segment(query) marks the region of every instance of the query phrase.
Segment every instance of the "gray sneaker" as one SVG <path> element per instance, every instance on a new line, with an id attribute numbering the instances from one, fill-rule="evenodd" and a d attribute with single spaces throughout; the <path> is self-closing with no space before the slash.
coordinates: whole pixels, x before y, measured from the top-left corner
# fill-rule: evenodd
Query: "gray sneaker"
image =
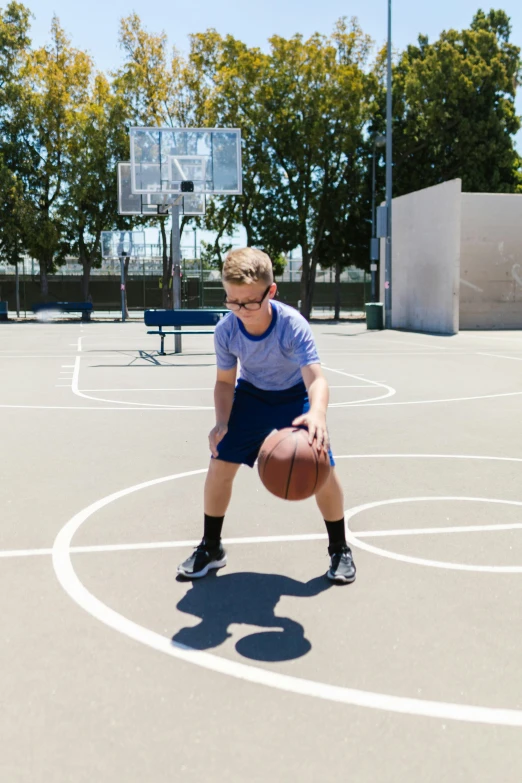
<path id="1" fill-rule="evenodd" d="M 178 566 L 177 572 L 179 575 L 189 579 L 201 578 L 207 575 L 208 571 L 214 569 L 218 569 L 226 565 L 227 561 L 227 556 L 221 542 L 206 542 L 204 538 L 199 545 L 194 550 L 191 556 Z"/>
<path id="2" fill-rule="evenodd" d="M 341 584 L 345 584 L 352 583 L 356 577 L 356 568 L 353 559 L 350 547 L 345 545 L 336 549 L 328 550 L 331 557 L 331 561 L 330 568 L 327 573 L 327 577 L 334 582 Z"/>

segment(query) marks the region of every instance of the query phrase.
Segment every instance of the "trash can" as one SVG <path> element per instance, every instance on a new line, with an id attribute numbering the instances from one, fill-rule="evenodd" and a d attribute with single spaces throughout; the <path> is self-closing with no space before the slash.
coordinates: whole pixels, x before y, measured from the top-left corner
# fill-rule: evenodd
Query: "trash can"
<path id="1" fill-rule="evenodd" d="M 383 303 L 365 303 L 367 330 L 383 330 Z"/>
<path id="2" fill-rule="evenodd" d="M 0 321 L 7 321 L 8 319 L 8 302 L 6 301 L 0 301 Z"/>

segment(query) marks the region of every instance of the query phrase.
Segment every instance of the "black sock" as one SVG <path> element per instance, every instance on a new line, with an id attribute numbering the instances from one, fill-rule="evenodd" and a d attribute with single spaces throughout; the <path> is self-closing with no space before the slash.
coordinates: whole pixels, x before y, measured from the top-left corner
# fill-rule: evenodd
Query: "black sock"
<path id="1" fill-rule="evenodd" d="M 204 538 L 206 541 L 218 544 L 220 542 L 222 529 L 224 520 L 224 516 L 218 517 L 204 514 Z"/>
<path id="2" fill-rule="evenodd" d="M 345 530 L 344 517 L 337 521 L 325 521 L 325 523 L 329 539 L 329 549 L 337 550 L 347 545 L 345 534 Z"/>

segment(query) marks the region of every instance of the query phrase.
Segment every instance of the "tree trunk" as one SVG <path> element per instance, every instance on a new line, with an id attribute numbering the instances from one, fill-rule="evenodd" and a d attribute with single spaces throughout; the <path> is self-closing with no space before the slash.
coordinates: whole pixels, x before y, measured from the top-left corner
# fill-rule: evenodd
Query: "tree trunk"
<path id="1" fill-rule="evenodd" d="M 311 310 L 310 303 L 309 289 L 310 277 L 310 254 L 309 254 L 307 242 L 303 241 L 301 244 L 302 254 L 302 263 L 300 289 L 300 312 L 308 321 L 309 319 Z"/>
<path id="2" fill-rule="evenodd" d="M 308 320 L 310 319 L 313 305 L 313 301 L 315 282 L 317 263 L 317 256 L 309 252 L 307 244 L 303 243 L 301 245 L 303 258 L 300 290 L 301 300 L 301 305 L 300 310 L 302 315 Z"/>
<path id="3" fill-rule="evenodd" d="M 339 259 L 337 259 L 335 265 L 335 289 L 334 320 L 340 320 L 341 300 L 341 264 Z"/>
<path id="4" fill-rule="evenodd" d="M 15 263 L 16 276 L 15 281 L 16 285 L 15 286 L 16 310 L 17 316 L 18 319 L 20 316 L 20 290 L 19 286 L 20 282 L 19 275 L 19 260 L 17 259 Z"/>
<path id="5" fill-rule="evenodd" d="M 40 278 L 41 294 L 43 299 L 47 301 L 49 294 L 48 282 L 47 269 L 46 262 L 42 259 L 40 262 Z"/>
<path id="6" fill-rule="evenodd" d="M 172 300 L 170 287 L 172 278 L 172 258 L 169 252 L 169 245 L 167 238 L 165 222 L 165 217 L 160 220 L 160 226 L 162 242 L 162 307 L 165 309 L 171 309 L 172 306 L 171 301 Z"/>
<path id="7" fill-rule="evenodd" d="M 83 268 L 81 282 L 82 302 L 92 302 L 92 298 L 90 294 L 90 287 L 91 261 L 89 257 L 85 257 L 80 259 Z M 82 322 L 90 322 L 91 312 L 82 312 Z"/>

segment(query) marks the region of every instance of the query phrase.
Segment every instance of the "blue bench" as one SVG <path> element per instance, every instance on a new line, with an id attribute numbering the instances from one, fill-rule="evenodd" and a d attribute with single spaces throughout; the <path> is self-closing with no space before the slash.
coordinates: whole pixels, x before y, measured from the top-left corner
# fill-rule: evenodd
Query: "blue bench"
<path id="1" fill-rule="evenodd" d="M 7 321 L 8 319 L 8 302 L 6 301 L 0 301 L 0 321 Z"/>
<path id="2" fill-rule="evenodd" d="M 44 311 L 57 311 L 67 313 L 77 312 L 82 314 L 82 318 L 88 320 L 93 309 L 93 304 L 90 302 L 43 302 L 33 304 L 32 309 L 35 314 Z"/>
<path id="3" fill-rule="evenodd" d="M 182 327 L 194 327 L 215 326 L 228 310 L 224 309 L 191 309 L 171 310 L 144 310 L 144 321 L 146 326 L 159 328 L 152 330 L 148 330 L 146 334 L 159 334 L 161 341 L 160 355 L 165 355 L 164 346 L 164 340 L 166 335 L 174 335 L 176 338 L 175 353 L 181 352 L 181 335 L 196 334 L 213 334 L 215 329 L 186 329 Z M 173 327 L 173 331 L 165 331 L 165 327 Z"/>

